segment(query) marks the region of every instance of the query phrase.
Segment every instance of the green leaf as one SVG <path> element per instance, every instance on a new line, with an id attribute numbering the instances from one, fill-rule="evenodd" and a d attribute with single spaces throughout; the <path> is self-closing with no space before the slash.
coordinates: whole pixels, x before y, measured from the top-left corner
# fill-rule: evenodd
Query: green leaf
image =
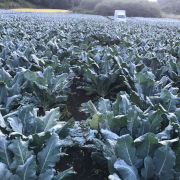
<path id="1" fill-rule="evenodd" d="M 24 75 L 25 79 L 26 79 L 32 83 L 36 82 L 36 83 L 40 85 L 45 86 L 47 85 L 47 82 L 45 78 L 41 77 L 38 75 L 36 74 L 38 73 L 36 73 L 28 70 L 24 72 Z"/>
<path id="2" fill-rule="evenodd" d="M 176 160 L 175 154 L 171 149 L 171 148 L 167 146 L 163 146 L 163 147 L 158 148 L 155 153 L 153 158 L 153 162 L 155 170 L 155 175 L 161 180 L 167 179 L 165 180 L 173 179 L 174 175 L 173 166 L 174 168 L 175 162 L 175 158 Z"/>
<path id="3" fill-rule="evenodd" d="M 39 175 L 38 180 L 52 180 L 54 176 L 55 170 L 53 169 L 47 169 L 47 170 Z"/>
<path id="4" fill-rule="evenodd" d="M 98 104 L 98 108 L 99 112 L 104 113 L 108 112 L 106 111 L 111 111 L 111 105 L 109 100 L 107 99 L 105 99 L 101 98 Z"/>
<path id="5" fill-rule="evenodd" d="M 9 111 L 19 104 L 20 100 L 22 99 L 22 95 L 15 95 L 11 97 L 8 97 L 6 105 L 6 111 Z"/>
<path id="6" fill-rule="evenodd" d="M 25 164 L 21 165 L 19 165 L 16 171 L 17 174 L 21 180 L 23 180 L 36 179 L 36 165 L 35 158 L 32 156 L 31 156 L 26 160 Z"/>
<path id="7" fill-rule="evenodd" d="M 180 108 L 177 108 L 175 112 L 175 115 L 177 116 L 177 120 L 179 121 L 180 124 Z"/>
<path id="8" fill-rule="evenodd" d="M 114 165 L 114 168 L 118 171 L 120 175 L 123 179 L 124 180 L 138 180 L 138 172 L 136 168 L 136 167 L 128 165 L 124 160 L 118 159 L 117 160 Z"/>
<path id="9" fill-rule="evenodd" d="M 53 77 L 53 68 L 50 66 L 48 66 L 48 67 L 44 69 L 43 74 L 44 78 L 47 79 L 47 80 L 49 84 L 50 81 Z"/>
<path id="10" fill-rule="evenodd" d="M 56 100 L 56 96 L 55 94 L 53 95 L 48 88 L 39 84 L 35 82 L 33 85 L 33 88 L 36 96 L 40 102 L 39 106 L 45 107 L 43 108 L 46 109 L 49 107 L 53 106 L 55 104 Z"/>
<path id="11" fill-rule="evenodd" d="M 70 180 L 73 175 L 76 174 L 76 173 L 73 168 L 70 168 L 62 172 L 59 172 L 57 176 L 55 176 L 53 180 Z"/>
<path id="12" fill-rule="evenodd" d="M 114 173 L 115 170 L 114 165 L 115 161 L 116 163 L 117 157 L 115 155 L 111 155 L 108 159 L 107 157 L 108 163 L 108 167 L 109 173 Z M 107 148 L 106 149 L 107 151 Z"/>
<path id="13" fill-rule="evenodd" d="M 92 80 L 92 82 L 93 80 L 96 85 L 97 83 L 97 77 L 98 75 L 92 70 L 88 68 L 86 70 L 88 75 Z"/>
<path id="14" fill-rule="evenodd" d="M 163 102 L 163 106 L 165 107 L 167 111 L 171 112 L 173 111 L 174 113 L 175 109 L 176 111 L 177 105 L 180 101 L 180 97 L 177 96 L 171 93 L 169 90 L 165 89 L 166 90 L 162 90 L 160 98 L 161 98 Z"/>
<path id="15" fill-rule="evenodd" d="M 59 92 L 64 90 L 70 87 L 71 83 L 72 82 L 68 80 L 68 74 L 66 73 L 64 73 L 56 77 L 56 80 L 55 78 L 53 84 L 54 82 L 54 84 L 52 88 L 50 89 L 52 89 L 52 93 Z"/>
<path id="16" fill-rule="evenodd" d="M 5 180 L 22 180 L 20 179 L 15 175 L 12 174 L 8 169 L 6 165 L 0 162 L 0 179 Z"/>
<path id="17" fill-rule="evenodd" d="M 108 160 L 104 157 L 102 153 L 96 152 L 92 152 L 91 155 L 91 159 L 98 165 L 103 169 L 106 169 L 107 168 Z"/>
<path id="18" fill-rule="evenodd" d="M 88 122 L 90 127 L 92 128 L 90 129 L 93 129 L 98 130 L 99 128 L 99 119 L 101 115 L 102 114 L 94 114 L 92 118 L 93 119 Z"/>
<path id="19" fill-rule="evenodd" d="M 57 109 L 52 109 L 49 111 L 47 111 L 44 117 L 40 117 L 40 118 L 43 122 L 44 123 L 43 127 L 43 131 L 46 131 L 44 132 L 51 130 L 56 124 L 57 126 L 57 121 L 58 121 L 61 115 L 60 116 L 59 108 L 55 108 Z"/>
<path id="20" fill-rule="evenodd" d="M 130 132 L 130 135 L 133 137 L 137 136 L 138 132 L 138 128 L 142 125 L 141 124 L 140 112 L 139 112 L 137 107 L 136 106 L 132 106 L 129 110 L 128 112 L 127 119 L 127 128 Z"/>
<path id="21" fill-rule="evenodd" d="M 33 62 L 39 66 L 39 62 L 40 60 L 35 54 L 31 54 L 31 58 Z"/>
<path id="22" fill-rule="evenodd" d="M 93 101 L 88 101 L 87 106 L 88 111 L 93 117 L 93 115 L 98 113 L 97 109 L 96 108 L 92 102 Z"/>
<path id="23" fill-rule="evenodd" d="M 155 83 L 153 79 L 151 77 L 147 77 L 149 76 L 147 72 L 147 74 L 141 73 L 143 72 L 138 72 L 136 75 L 136 88 L 138 92 L 139 96 L 140 95 L 144 100 L 146 96 L 150 96 L 152 93 L 153 87 Z"/>
<path id="24" fill-rule="evenodd" d="M 156 133 L 156 138 L 157 136 L 158 140 L 162 140 L 161 141 L 165 139 L 171 139 L 171 134 L 172 136 L 173 130 L 174 130 L 172 125 L 168 125 L 163 131 L 157 134 Z"/>
<path id="25" fill-rule="evenodd" d="M 179 140 L 176 144 L 175 142 L 173 149 L 175 153 L 176 157 L 176 162 L 175 169 L 178 171 L 176 172 L 180 172 L 180 142 Z"/>
<path id="26" fill-rule="evenodd" d="M 51 133 L 49 132 L 41 132 L 43 133 L 33 134 L 32 137 L 31 144 L 30 144 L 32 149 L 36 152 L 40 150 L 44 144 L 45 140 L 49 139 L 51 137 Z"/>
<path id="27" fill-rule="evenodd" d="M 11 165 L 12 170 L 13 169 L 15 169 L 20 165 L 24 165 L 27 159 L 32 155 L 32 151 L 29 151 L 28 146 L 29 142 L 27 141 L 23 141 L 19 138 L 17 139 L 12 140 L 12 142 L 8 147 L 9 150 L 14 154 L 13 161 Z"/>
<path id="28" fill-rule="evenodd" d="M 113 104 L 113 111 L 115 115 L 125 115 L 129 112 L 128 111 L 131 106 L 131 104 L 129 100 L 129 97 L 126 93 L 122 94 L 121 93 L 117 95 L 117 99 L 116 100 Z"/>
<path id="29" fill-rule="evenodd" d="M 115 173 L 113 174 L 108 176 L 108 179 L 111 180 L 121 180 L 121 178 Z"/>
<path id="30" fill-rule="evenodd" d="M 162 118 L 163 112 L 160 110 L 156 110 L 158 111 L 150 111 L 148 114 L 148 120 L 150 123 L 150 129 L 149 127 L 150 132 L 152 132 L 157 133 L 157 132 L 161 127 L 161 123 L 163 119 Z"/>
<path id="31" fill-rule="evenodd" d="M 153 85 L 154 83 L 152 79 L 149 78 L 151 77 L 147 77 L 147 75 L 141 72 L 138 72 L 136 75 L 136 81 L 138 84 L 142 84 L 146 82 L 148 82 L 148 85 Z"/>
<path id="32" fill-rule="evenodd" d="M 63 139 L 64 138 L 65 138 L 69 135 L 70 127 L 71 129 L 74 125 L 75 124 L 74 119 L 70 119 L 65 125 L 56 132 L 59 136 L 59 137 Z"/>
<path id="33" fill-rule="evenodd" d="M 37 133 L 39 133 L 43 131 L 43 121 L 38 117 L 37 116 L 37 112 L 33 107 L 32 105 L 27 105 L 29 106 L 24 106 L 19 110 L 18 114 L 18 118 L 17 122 L 18 121 L 20 120 L 23 125 L 22 130 L 23 128 L 23 134 L 27 136 L 30 135 Z"/>
<path id="34" fill-rule="evenodd" d="M 154 167 L 152 158 L 150 156 L 146 156 L 148 157 L 145 157 L 144 162 L 144 167 L 145 168 L 141 169 L 141 173 L 142 177 L 146 180 L 153 178 L 154 174 Z"/>
<path id="35" fill-rule="evenodd" d="M 38 164 L 40 173 L 43 173 L 50 168 L 53 168 L 58 160 L 59 160 L 60 156 L 60 147 L 59 138 L 57 134 L 52 134 L 52 136 L 46 141 L 45 145 L 46 145 L 41 152 L 38 153 L 37 157 L 39 165 Z"/>
<path id="36" fill-rule="evenodd" d="M 179 138 L 177 138 L 168 140 L 159 141 L 159 144 L 161 144 L 165 146 L 172 146 L 172 144 L 174 144 L 178 142 L 179 142 Z"/>
<path id="37" fill-rule="evenodd" d="M 0 81 L 1 81 L 5 82 L 8 86 L 8 88 L 11 84 L 12 78 L 10 74 L 6 71 L 4 70 L 6 69 L 2 68 L 0 70 Z"/>
<path id="38" fill-rule="evenodd" d="M 148 133 L 144 135 L 137 138 L 137 140 L 136 138 L 134 142 L 136 147 L 136 155 L 141 158 L 145 158 L 147 156 L 151 155 L 152 151 L 156 144 L 157 146 L 158 142 L 158 141 L 156 137 L 155 138 L 155 134 L 151 133 Z"/>
<path id="39" fill-rule="evenodd" d="M 120 137 L 119 136 L 111 131 L 110 131 L 106 129 L 101 129 L 101 132 L 104 138 L 104 139 L 108 140 L 106 139 L 112 139 L 116 140 Z"/>
<path id="40" fill-rule="evenodd" d="M 150 130 L 150 122 L 146 119 L 142 119 L 141 125 L 138 129 L 138 133 L 136 134 L 139 135 L 135 137 L 141 136 L 144 135 L 144 134 L 149 132 Z"/>
<path id="41" fill-rule="evenodd" d="M 115 150 L 116 156 L 122 159 L 123 160 L 129 165 L 133 166 L 135 162 L 136 158 L 135 154 L 136 152 L 136 151 L 132 137 L 129 135 L 124 135 L 120 137 L 117 140 L 116 147 L 115 145 Z"/>
<path id="42" fill-rule="evenodd" d="M 32 81 L 36 81 L 37 77 L 35 73 L 31 71 L 28 70 L 24 72 L 24 77 L 28 80 L 34 82 Z"/>
<path id="43" fill-rule="evenodd" d="M 132 103 L 141 108 L 141 109 L 146 108 L 146 103 L 138 94 L 138 93 L 132 90 L 130 96 L 131 103 Z"/>
<path id="44" fill-rule="evenodd" d="M 99 128 L 102 129 L 112 129 L 112 127 L 113 123 L 112 123 L 114 119 L 114 115 L 113 112 L 106 111 L 108 112 L 104 113 L 103 113 L 99 115 L 99 120 L 98 118 L 99 122 Z"/>
<path id="45" fill-rule="evenodd" d="M 7 140 L 5 136 L 0 135 L 0 161 L 7 165 L 8 169 L 9 168 L 12 160 L 11 154 L 9 150 L 8 151 L 8 146 L 10 143 L 11 142 Z"/>
<path id="46" fill-rule="evenodd" d="M 23 125 L 20 120 L 19 118 L 18 120 L 18 118 L 14 116 L 15 117 L 10 117 L 7 119 L 13 131 L 18 133 L 22 134 L 23 130 Z"/>
<path id="47" fill-rule="evenodd" d="M 128 120 L 127 121 L 128 117 L 127 119 L 128 115 L 117 115 L 119 116 L 115 116 L 113 120 L 110 124 L 111 129 L 116 132 L 120 130 L 120 128 L 123 128 L 127 126 Z"/>
<path id="48" fill-rule="evenodd" d="M 8 89 L 6 85 L 5 86 L 4 82 L 0 82 L 0 98 L 1 96 L 0 100 L 0 104 L 5 104 L 6 106 L 8 94 Z"/>
<path id="49" fill-rule="evenodd" d="M 177 67 L 178 76 L 180 76 L 180 62 L 178 63 L 177 64 L 176 69 Z"/>
<path id="50" fill-rule="evenodd" d="M 1 112 L 0 114 L 0 127 L 2 128 L 6 128 L 6 124 L 3 117 L 2 116 Z"/>

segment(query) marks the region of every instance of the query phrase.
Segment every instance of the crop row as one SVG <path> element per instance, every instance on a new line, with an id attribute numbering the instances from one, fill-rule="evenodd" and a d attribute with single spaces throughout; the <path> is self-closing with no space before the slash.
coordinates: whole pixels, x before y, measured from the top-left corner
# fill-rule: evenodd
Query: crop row
<path id="1" fill-rule="evenodd" d="M 123 179 L 127 180 L 150 179 L 171 180 L 180 178 L 180 90 L 180 25 L 175 22 L 167 22 L 139 20 L 130 20 L 126 23 L 117 24 L 101 16 L 91 16 L 67 14 L 53 14 L 55 15 L 22 13 L 14 14 L 8 14 L 1 13 L 0 18 L 0 153 L 0 179 L 9 180 L 28 180 L 32 179 L 45 180 L 55 180 L 68 179 L 72 176 L 76 179 L 94 178 L 116 180 Z M 81 169 L 73 162 L 64 164 L 63 159 L 69 156 L 68 150 L 78 148 L 89 155 L 99 173 L 94 176 L 88 173 L 87 166 L 83 167 L 87 172 L 82 175 Z"/>

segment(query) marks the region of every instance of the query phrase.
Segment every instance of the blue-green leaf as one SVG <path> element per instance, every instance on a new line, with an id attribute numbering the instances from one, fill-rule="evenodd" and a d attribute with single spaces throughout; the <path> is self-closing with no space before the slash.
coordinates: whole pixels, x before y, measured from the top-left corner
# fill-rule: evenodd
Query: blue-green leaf
<path id="1" fill-rule="evenodd" d="M 124 180 L 138 180 L 138 172 L 135 166 L 131 166 L 127 164 L 124 160 L 118 159 L 117 160 L 114 165 L 114 168 L 118 171 L 120 175 L 123 179 Z"/>
<path id="2" fill-rule="evenodd" d="M 175 158 L 176 160 L 175 154 L 171 149 L 171 148 L 167 146 L 163 146 L 163 147 L 158 148 L 155 153 L 153 158 L 153 162 L 155 170 L 155 174 L 158 179 L 162 180 L 166 180 L 173 179 L 174 177 L 174 173 L 173 168 L 175 164 Z"/>
<path id="3" fill-rule="evenodd" d="M 133 166 L 135 162 L 136 158 L 136 154 L 135 156 L 136 151 L 132 137 L 129 135 L 122 135 L 124 136 L 120 136 L 117 140 L 117 142 L 115 148 L 116 156 L 120 158 L 125 161 L 128 165 Z"/>
<path id="4" fill-rule="evenodd" d="M 46 145 L 41 152 L 38 153 L 37 157 L 39 165 L 37 166 L 39 166 L 39 170 L 40 174 L 45 172 L 49 169 L 54 167 L 57 161 L 59 160 L 60 156 L 60 147 L 59 138 L 57 134 L 52 134 L 52 136 L 46 141 L 45 145 Z"/>
<path id="5" fill-rule="evenodd" d="M 36 179 L 36 164 L 34 156 L 30 156 L 23 165 L 19 165 L 16 171 L 16 173 L 19 177 L 22 180 Z"/>

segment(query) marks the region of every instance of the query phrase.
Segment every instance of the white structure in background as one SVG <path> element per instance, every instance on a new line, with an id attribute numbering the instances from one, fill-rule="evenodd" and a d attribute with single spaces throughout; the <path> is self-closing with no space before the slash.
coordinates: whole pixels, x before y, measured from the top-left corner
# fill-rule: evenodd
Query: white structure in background
<path id="1" fill-rule="evenodd" d="M 119 22 L 120 21 L 126 22 L 126 11 L 124 10 L 115 10 L 114 16 L 114 20 Z"/>

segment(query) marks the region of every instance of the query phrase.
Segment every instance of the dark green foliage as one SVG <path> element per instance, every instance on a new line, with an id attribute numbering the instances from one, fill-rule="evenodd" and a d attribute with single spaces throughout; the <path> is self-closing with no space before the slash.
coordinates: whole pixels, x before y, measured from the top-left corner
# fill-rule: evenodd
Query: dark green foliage
<path id="1" fill-rule="evenodd" d="M 142 17 L 160 17 L 161 15 L 159 7 L 157 3 L 152 3 L 152 2 L 137 0 L 138 1 L 127 0 L 129 1 L 117 0 L 110 1 L 104 0 L 52 0 L 51 1 L 47 0 L 10 0 L 4 1 L 6 0 L 0 0 L 0 6 L 8 8 L 22 7 L 26 7 L 33 6 L 49 8 L 62 9 L 73 9 L 75 12 L 94 13 L 102 15 L 113 15 L 115 9 L 123 9 L 127 11 L 127 16 Z M 175 5 L 172 3 L 175 8 L 172 10 L 177 11 L 178 4 Z"/>
<path id="2" fill-rule="evenodd" d="M 54 8 L 59 9 L 57 8 L 62 9 L 70 9 L 73 5 L 73 0 L 50 0 L 52 1 L 46 0 L 28 0 L 28 1 L 33 3 L 39 5 L 49 8 Z"/>
<path id="3" fill-rule="evenodd" d="M 162 10 L 167 13 L 180 14 L 180 1 L 178 0 L 158 0 L 158 4 L 159 3 Z"/>
<path id="4" fill-rule="evenodd" d="M 104 1 L 102 0 L 94 0 L 88 1 L 90 0 L 81 0 L 80 6 L 83 10 L 84 9 L 93 11 L 98 3 L 100 3 Z"/>
<path id="5" fill-rule="evenodd" d="M 146 2 L 140 2 L 142 3 L 136 2 L 102 2 L 103 3 L 98 3 L 96 7 L 95 8 L 95 12 L 102 15 L 113 15 L 114 10 L 119 9 L 121 9 L 126 10 L 127 14 L 127 16 L 132 17 L 161 17 L 160 10 L 158 7 L 158 4 L 154 3 Z"/>

